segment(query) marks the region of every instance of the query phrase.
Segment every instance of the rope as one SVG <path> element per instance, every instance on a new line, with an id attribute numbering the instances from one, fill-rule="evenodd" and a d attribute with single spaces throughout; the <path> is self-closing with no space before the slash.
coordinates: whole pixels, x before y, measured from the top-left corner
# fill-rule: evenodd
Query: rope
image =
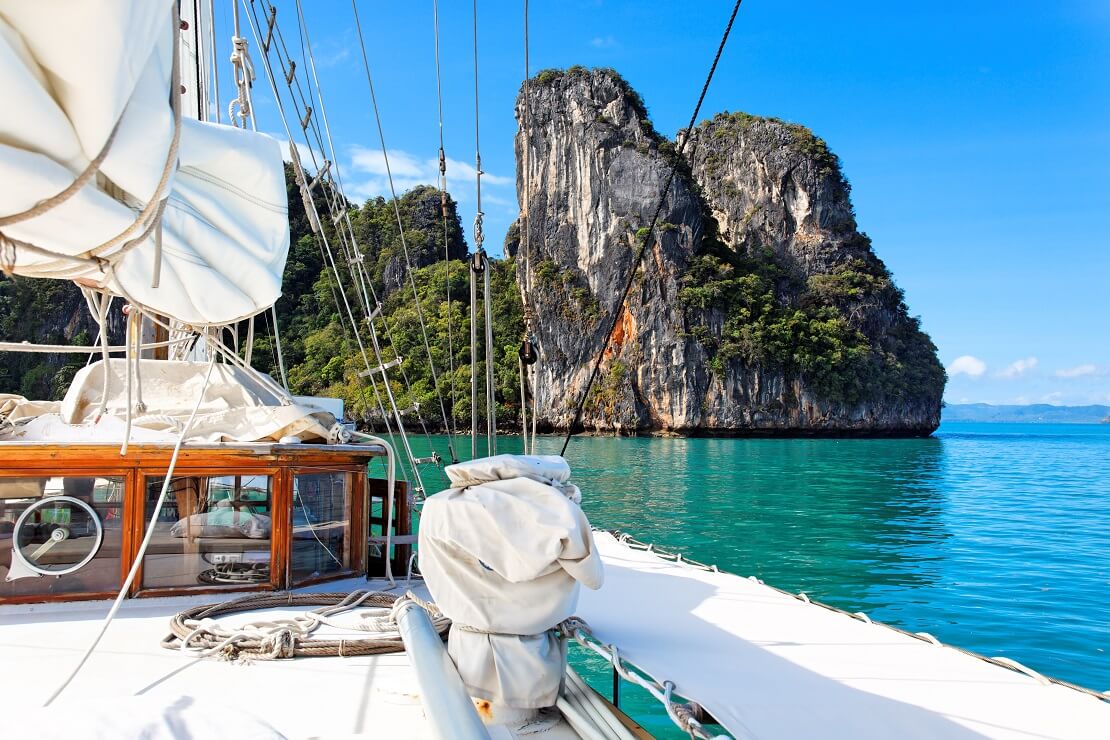
<path id="1" fill-rule="evenodd" d="M 493 336 L 491 294 L 491 269 L 483 251 L 482 256 L 486 266 L 483 272 L 483 296 L 484 318 L 485 352 L 486 392 L 487 416 L 487 454 L 491 456 L 496 455 L 496 423 L 495 372 L 495 357 L 493 343 Z"/>
<path id="2" fill-rule="evenodd" d="M 481 202 L 481 181 L 482 171 L 480 147 L 479 100 L 478 13 L 477 0 L 473 0 L 473 41 L 475 121 L 475 141 L 476 163 L 475 169 L 476 175 L 476 213 L 474 223 L 474 235 L 475 251 L 479 253 L 483 252 L 484 235 L 483 228 L 483 214 Z"/>
<path id="3" fill-rule="evenodd" d="M 40 201 L 30 208 L 21 212 L 0 218 L 0 228 L 18 223 L 38 217 L 63 204 L 84 187 L 99 171 L 100 166 L 108 154 L 118 132 L 123 115 L 117 121 L 100 151 L 95 157 L 69 186 L 54 196 Z"/>
<path id="4" fill-rule="evenodd" d="M 411 594 L 401 597 L 381 591 L 355 591 L 350 593 L 272 594 L 248 596 L 225 602 L 194 607 L 176 614 L 170 621 L 170 634 L 160 642 L 163 648 L 177 650 L 200 657 L 219 656 L 229 660 L 247 659 L 272 660 L 308 657 L 376 655 L 403 652 L 404 645 L 396 625 L 395 608 L 406 599 L 415 601 L 428 610 L 438 633 L 445 637 L 451 623 L 435 607 L 419 600 Z M 290 618 L 254 621 L 234 629 L 222 628 L 215 619 L 229 614 L 296 606 L 315 606 L 319 607 Z M 377 634 L 373 637 L 339 638 L 314 638 L 311 634 L 324 625 L 334 628 Z M 358 608 L 365 608 L 360 624 L 335 623 L 333 617 Z"/>
<path id="5" fill-rule="evenodd" d="M 254 125 L 254 118 L 250 92 L 253 82 L 256 78 L 254 67 L 249 52 L 248 40 L 241 35 L 240 24 L 239 5 L 233 1 L 233 34 L 232 38 L 233 50 L 230 59 L 238 93 L 238 97 L 229 103 L 228 110 L 228 117 L 234 125 L 244 128 L 249 120 L 253 129 Z M 234 123 L 238 117 L 238 124 Z"/>
<path id="6" fill-rule="evenodd" d="M 89 659 L 108 629 L 132 585 L 152 539 L 162 507 L 166 499 L 172 477 L 181 448 L 195 419 L 208 387 L 215 361 L 214 356 L 209 363 L 203 384 L 191 413 L 180 433 L 174 447 L 159 496 L 155 503 L 149 524 L 134 560 L 113 604 L 103 621 L 100 630 L 74 669 L 42 705 L 48 707 L 67 688 Z"/>
<path id="7" fill-rule="evenodd" d="M 684 150 L 693 132 L 696 120 L 732 28 L 742 0 L 736 0 L 700 94 L 687 126 L 683 131 L 670 170 L 651 220 L 648 231 L 631 266 L 622 294 L 613 307 L 611 324 L 601 351 L 597 355 L 586 385 L 577 404 L 574 418 L 569 428 L 559 455 L 564 456 L 571 439 L 581 422 L 583 411 L 591 389 L 596 380 L 600 367 L 621 317 L 621 308 L 627 299 L 637 272 L 649 247 L 654 246 L 655 229 L 678 170 L 678 164 L 684 155 Z"/>
<path id="8" fill-rule="evenodd" d="M 530 299 L 533 287 L 532 283 L 530 237 L 530 170 L 529 155 L 531 139 L 530 101 L 529 24 L 529 1 L 523 0 L 523 11 L 524 73 L 522 117 L 524 140 L 522 147 L 522 190 L 523 206 L 521 222 L 521 253 L 524 265 L 521 293 L 524 321 L 524 333 L 521 343 L 530 342 L 533 354 L 537 345 L 531 338 L 535 336 L 535 310 Z M 534 368 L 534 363 L 526 365 L 520 360 L 522 432 L 525 454 L 535 453 L 536 408 L 533 409 L 533 424 L 530 445 L 528 427 L 526 386 L 531 385 L 533 389 L 533 403 L 536 404 L 535 383 L 527 384 L 528 372 L 532 373 L 533 378 L 538 378 L 538 368 Z"/>

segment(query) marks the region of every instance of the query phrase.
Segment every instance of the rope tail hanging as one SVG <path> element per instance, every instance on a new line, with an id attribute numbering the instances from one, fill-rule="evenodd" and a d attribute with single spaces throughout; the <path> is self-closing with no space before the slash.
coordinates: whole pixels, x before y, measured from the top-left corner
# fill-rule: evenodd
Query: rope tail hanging
<path id="1" fill-rule="evenodd" d="M 695 123 L 731 31 L 742 0 L 736 0 L 700 94 L 687 126 L 681 133 L 674 159 L 649 225 L 647 233 L 630 268 L 627 279 L 620 297 L 611 310 L 612 320 L 603 345 L 597 355 L 587 382 L 579 398 L 574 416 L 559 454 L 564 456 L 570 442 L 580 426 L 585 405 L 598 374 L 607 349 L 611 342 L 621 316 L 621 308 L 627 299 L 639 268 L 648 250 L 654 246 L 656 227 L 676 175 L 687 144 L 693 134 Z"/>

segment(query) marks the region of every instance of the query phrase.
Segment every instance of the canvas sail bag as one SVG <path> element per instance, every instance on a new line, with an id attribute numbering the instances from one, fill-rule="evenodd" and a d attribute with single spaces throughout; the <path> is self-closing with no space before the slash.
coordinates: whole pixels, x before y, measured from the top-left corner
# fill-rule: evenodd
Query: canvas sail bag
<path id="1" fill-rule="evenodd" d="M 419 538 L 421 570 L 437 606 L 453 621 L 447 649 L 471 695 L 513 708 L 539 708 L 555 705 L 565 671 L 565 650 L 552 629 L 575 612 L 580 584 L 596 590 L 603 583 L 602 565 L 587 518 L 578 504 L 582 497 L 577 487 L 569 483 L 570 468 L 562 457 L 502 455 L 449 466 L 445 470 L 454 487 L 428 498 L 422 512 Z"/>

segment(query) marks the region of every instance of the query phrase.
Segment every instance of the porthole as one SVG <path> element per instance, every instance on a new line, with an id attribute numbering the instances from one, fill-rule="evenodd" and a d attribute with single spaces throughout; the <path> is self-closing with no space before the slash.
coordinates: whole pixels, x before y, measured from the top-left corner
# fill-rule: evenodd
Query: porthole
<path id="1" fill-rule="evenodd" d="M 103 527 L 98 515 L 88 503 L 70 496 L 49 496 L 33 503 L 19 517 L 14 527 L 12 556 L 32 572 L 47 576 L 60 576 L 78 571 L 94 558 L 103 541 Z"/>

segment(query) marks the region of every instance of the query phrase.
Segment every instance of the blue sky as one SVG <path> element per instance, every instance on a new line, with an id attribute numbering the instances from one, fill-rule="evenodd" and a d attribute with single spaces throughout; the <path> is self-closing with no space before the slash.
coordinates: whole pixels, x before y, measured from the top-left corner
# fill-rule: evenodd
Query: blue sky
<path id="1" fill-rule="evenodd" d="M 783 118 L 810 126 L 841 157 L 859 220 L 934 340 L 951 375 L 946 400 L 1000 403 L 1110 403 L 1110 2 L 1098 0 L 909 3 L 745 0 L 702 116 L 728 109 Z M 610 65 L 641 93 L 658 130 L 673 134 L 687 120 L 731 5 L 728 0 L 679 3 L 600 0 L 531 3 L 531 68 Z M 431 2 L 373 3 L 358 1 L 393 171 L 400 188 L 435 180 L 438 142 Z M 503 233 L 516 214 L 513 154 L 513 101 L 524 73 L 521 4 L 479 1 L 480 127 L 487 250 L 499 255 Z M 303 0 L 348 194 L 358 198 L 387 192 L 350 4 L 341 0 Z M 470 238 L 474 213 L 474 96 L 471 3 L 443 2 L 440 12 L 448 181 Z M 261 77 L 256 92 L 259 127 L 276 134 L 281 128 Z M 296 39 L 294 2 L 279 0 L 279 21 L 291 42 Z M 228 3 L 222 3 L 221 44 L 226 46 Z M 226 102 L 230 80 L 226 73 L 221 85 Z"/>

